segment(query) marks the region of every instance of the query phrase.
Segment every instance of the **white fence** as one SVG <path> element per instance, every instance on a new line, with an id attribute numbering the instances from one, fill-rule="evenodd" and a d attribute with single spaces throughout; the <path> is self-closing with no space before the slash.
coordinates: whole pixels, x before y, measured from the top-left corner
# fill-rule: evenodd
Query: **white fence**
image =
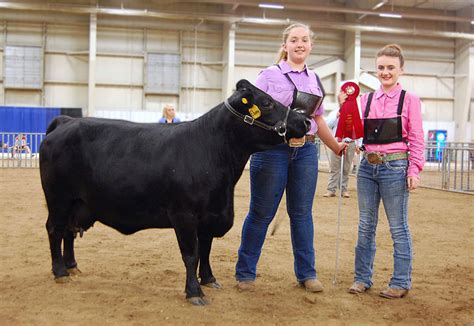
<path id="1" fill-rule="evenodd" d="M 17 132 L 13 133 L 7 132 L 0 132 L 0 168 L 39 168 L 39 147 L 45 135 L 44 133 L 35 133 Z"/>

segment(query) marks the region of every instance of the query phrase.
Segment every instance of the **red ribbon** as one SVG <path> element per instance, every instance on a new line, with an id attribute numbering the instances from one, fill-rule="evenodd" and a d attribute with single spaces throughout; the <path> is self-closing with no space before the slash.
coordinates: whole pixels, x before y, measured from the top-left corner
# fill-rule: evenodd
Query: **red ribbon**
<path id="1" fill-rule="evenodd" d="M 345 138 L 356 139 L 363 137 L 363 129 L 358 107 L 357 101 L 357 97 L 360 91 L 359 87 L 356 83 L 352 82 L 347 82 L 342 85 L 341 90 L 348 95 L 346 101 L 342 105 L 339 110 L 340 114 L 339 121 L 337 127 L 335 136 L 341 140 Z"/>

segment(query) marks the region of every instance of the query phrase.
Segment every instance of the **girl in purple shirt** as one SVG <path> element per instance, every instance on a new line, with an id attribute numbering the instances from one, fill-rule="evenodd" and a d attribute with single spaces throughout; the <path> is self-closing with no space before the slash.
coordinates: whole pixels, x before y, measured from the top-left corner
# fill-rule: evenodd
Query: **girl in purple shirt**
<path id="1" fill-rule="evenodd" d="M 376 251 L 375 237 L 380 201 L 383 201 L 393 241 L 394 270 L 388 287 L 380 292 L 380 296 L 391 299 L 404 297 L 411 287 L 412 255 L 412 243 L 408 223 L 407 208 L 409 191 L 417 188 L 420 182 L 419 176 L 424 164 L 424 141 L 419 97 L 411 93 L 403 91 L 398 79 L 403 72 L 404 59 L 400 46 L 392 44 L 386 46 L 379 51 L 376 58 L 377 76 L 381 84 L 380 88 L 374 93 L 364 94 L 361 99 L 361 106 L 364 117 L 364 155 L 360 165 L 357 177 L 357 186 L 359 213 L 358 241 L 355 251 L 355 278 L 349 292 L 353 294 L 363 293 L 372 286 L 373 265 Z"/>
<path id="2" fill-rule="evenodd" d="M 286 190 L 287 208 L 290 219 L 295 274 L 299 285 L 310 292 L 322 292 L 323 287 L 317 276 L 315 268 L 314 235 L 312 208 L 318 173 L 318 149 L 314 142 L 315 134 L 332 150 L 339 155 L 344 151 L 345 145 L 336 142 L 322 116 L 324 109 L 323 104 L 314 111 L 310 129 L 301 147 L 290 147 L 285 143 L 270 150 L 252 155 L 250 165 L 251 187 L 251 197 L 250 208 L 242 229 L 242 238 L 236 268 L 236 277 L 240 291 L 251 291 L 255 289 L 256 268 L 269 225 L 276 213 L 284 191 Z M 255 85 L 285 105 L 291 106 L 295 90 L 322 96 L 324 95 L 315 73 L 308 69 L 305 62 L 312 49 L 312 33 L 308 26 L 297 23 L 286 28 L 283 33 L 283 42 L 277 64 L 264 69 L 257 78 Z"/>

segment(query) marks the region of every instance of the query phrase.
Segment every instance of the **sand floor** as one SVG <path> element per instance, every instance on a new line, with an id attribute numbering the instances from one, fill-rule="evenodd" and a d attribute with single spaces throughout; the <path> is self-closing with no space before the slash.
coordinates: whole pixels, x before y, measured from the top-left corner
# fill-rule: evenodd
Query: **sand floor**
<path id="1" fill-rule="evenodd" d="M 351 199 L 343 199 L 341 219 L 339 270 L 336 286 L 332 284 L 335 269 L 336 235 L 338 198 L 322 198 L 328 175 L 320 172 L 314 208 L 315 242 L 318 275 L 325 286 L 324 293 L 310 294 L 296 287 L 288 221 L 282 204 L 276 217 L 280 222 L 276 234 L 267 238 L 258 267 L 257 292 L 240 294 L 235 286 L 234 273 L 241 228 L 249 203 L 249 176 L 246 170 L 237 186 L 235 196 L 236 220 L 228 235 L 214 241 L 211 260 L 214 273 L 224 289 L 203 289 L 212 304 L 205 307 L 190 306 L 184 299 L 185 271 L 173 230 L 148 230 L 126 237 L 98 222 L 76 242 L 76 257 L 82 273 L 64 285 L 55 283 L 52 276 L 48 241 L 45 226 L 47 212 L 37 169 L 0 169 L 0 325 L 145 325 L 178 324 L 221 325 L 225 324 L 362 325 L 398 324 L 413 325 L 474 325 L 474 196 L 420 188 L 411 194 L 409 212 L 414 248 L 413 288 L 405 299 L 392 301 L 378 297 L 378 292 L 388 283 L 392 270 L 392 246 L 385 214 L 381 211 L 377 237 L 378 249 L 375 264 L 374 286 L 368 293 L 356 296 L 346 293 L 353 278 L 354 247 L 357 239 L 357 200 L 352 176 L 350 181 Z"/>

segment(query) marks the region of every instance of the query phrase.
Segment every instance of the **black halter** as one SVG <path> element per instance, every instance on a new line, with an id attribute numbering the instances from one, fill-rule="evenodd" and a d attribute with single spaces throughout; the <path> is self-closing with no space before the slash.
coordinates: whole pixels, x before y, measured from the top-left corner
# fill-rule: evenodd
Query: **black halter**
<path id="1" fill-rule="evenodd" d="M 290 110 L 288 107 L 287 110 L 284 121 L 278 121 L 275 125 L 271 126 L 256 120 L 252 117 L 248 115 L 244 115 L 235 110 L 226 100 L 224 103 L 226 108 L 233 114 L 241 119 L 246 123 L 250 125 L 255 125 L 262 128 L 270 131 L 274 131 L 278 133 L 278 135 L 284 137 L 286 142 L 285 136 L 287 131 L 287 121 Z"/>

